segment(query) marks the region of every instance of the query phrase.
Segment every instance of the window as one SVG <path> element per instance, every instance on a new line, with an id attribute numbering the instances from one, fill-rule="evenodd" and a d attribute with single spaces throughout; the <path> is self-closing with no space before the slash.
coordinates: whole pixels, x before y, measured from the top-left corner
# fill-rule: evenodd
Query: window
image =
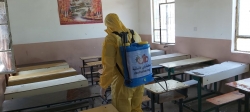
<path id="1" fill-rule="evenodd" d="M 249 44 L 250 44 L 250 13 L 250 9 L 249 4 L 250 6 L 250 0 L 237 0 L 236 17 L 236 24 L 235 41 L 235 50 L 237 51 L 250 52 L 250 48 Z"/>
<path id="2" fill-rule="evenodd" d="M 174 1 L 176 0 L 153 0 L 152 4 L 153 16 L 153 41 L 157 43 L 175 43 L 175 5 Z"/>
<path id="3" fill-rule="evenodd" d="M 0 2 L 0 75 L 5 74 L 9 74 L 15 72 L 15 68 L 14 59 L 12 51 L 12 45 L 11 36 L 9 31 L 10 31 L 8 26 L 9 26 L 8 20 L 8 16 L 6 12 L 7 12 L 5 6 L 5 2 Z"/>

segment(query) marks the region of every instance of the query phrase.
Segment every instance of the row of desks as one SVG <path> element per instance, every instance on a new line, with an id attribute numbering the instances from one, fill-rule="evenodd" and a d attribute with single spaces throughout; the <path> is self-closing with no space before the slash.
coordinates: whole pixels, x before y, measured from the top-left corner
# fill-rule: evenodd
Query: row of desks
<path id="1" fill-rule="evenodd" d="M 163 55 L 157 56 L 152 57 L 152 64 L 153 66 L 164 67 L 168 71 L 168 75 L 169 79 L 171 79 L 170 77 L 171 73 L 173 73 L 175 68 L 183 67 L 193 65 L 197 65 L 201 63 L 204 63 L 214 61 L 214 59 L 203 57 L 190 58 L 190 56 L 188 55 L 178 53 L 174 53 L 174 54 Z M 190 73 L 190 71 L 186 72 L 184 71 L 182 72 L 191 75 L 197 80 L 198 84 L 197 88 L 198 98 L 198 112 L 200 112 L 202 108 L 201 101 L 202 97 L 201 92 L 201 86 L 207 85 L 213 83 L 229 78 L 233 76 L 238 75 L 247 71 L 249 70 L 245 69 L 247 70 L 241 70 L 247 68 L 246 66 L 242 66 L 238 68 L 239 72 L 235 72 L 233 75 L 230 70 L 236 70 L 232 68 L 232 67 L 232 65 L 237 64 L 232 62 L 228 62 L 224 65 L 229 65 L 231 68 L 221 69 L 219 70 L 225 70 L 224 73 L 229 73 L 229 75 L 223 75 L 218 78 L 216 78 L 220 73 L 215 74 L 211 75 L 197 75 L 197 73 L 195 72 Z M 189 86 L 177 81 L 172 80 L 168 80 L 167 82 L 170 86 L 167 91 L 162 88 L 159 84 L 150 84 L 145 86 L 145 88 L 149 91 L 154 94 L 160 94 L 164 92 L 166 92 L 178 90 L 189 87 Z M 207 71 L 207 73 L 209 73 L 219 66 L 223 65 L 222 64 L 211 68 L 212 70 Z M 154 98 L 155 97 L 151 97 L 152 103 L 153 104 L 155 103 Z M 154 112 L 154 105 L 152 105 L 152 111 Z M 165 85 L 165 82 L 161 82 L 161 85 Z M 94 65 L 95 65 L 95 63 L 91 64 Z"/>
<path id="2" fill-rule="evenodd" d="M 211 66 L 205 67 L 201 67 L 200 69 L 190 70 L 184 71 L 183 73 L 193 76 L 193 80 L 194 78 L 198 83 L 197 90 L 198 96 L 198 103 L 197 112 L 201 112 L 202 108 L 202 104 L 201 102 L 202 98 L 201 91 L 201 87 L 210 84 L 214 83 L 216 87 L 216 82 L 232 77 L 239 75 L 248 71 L 248 65 L 243 63 L 232 62 L 228 61 L 230 62 L 225 62 L 220 64 L 216 64 Z M 176 54 L 165 55 L 152 57 L 152 64 L 155 66 L 165 67 L 169 74 L 170 75 L 172 71 L 173 73 L 175 68 L 183 67 L 203 63 L 214 61 L 214 59 L 203 57 L 190 58 L 190 56 L 188 55 L 176 53 Z M 165 82 L 160 82 L 160 83 L 163 87 L 156 83 L 147 85 L 145 85 L 145 88 L 149 91 L 154 94 L 161 94 L 161 93 L 174 91 L 186 88 L 190 87 L 189 86 L 183 83 L 173 80 L 169 80 L 168 79 L 167 84 L 169 86 L 167 90 L 164 89 L 166 89 Z M 244 81 L 234 82 L 226 85 L 230 85 L 236 88 L 246 91 L 246 93 L 250 92 L 250 87 L 244 85 L 243 83 L 247 84 L 245 79 Z M 154 97 L 151 96 L 152 104 L 155 104 Z M 152 111 L 154 112 L 154 105 L 152 105 Z M 102 69 L 98 72 L 102 73 Z M 217 89 L 217 88 L 215 88 L 215 93 Z M 166 63 L 161 63 L 165 61 Z M 246 103 L 246 109 L 247 107 L 248 103 L 247 105 Z"/>
<path id="3" fill-rule="evenodd" d="M 179 53 L 175 53 L 173 54 L 169 54 L 165 55 L 155 56 L 151 58 L 153 67 L 154 66 L 158 66 L 168 68 L 166 69 L 170 72 L 175 68 L 180 67 L 197 64 L 207 62 L 215 60 L 213 59 L 203 57 L 191 58 L 190 59 L 190 55 L 183 54 Z M 160 82 L 161 86 L 158 84 L 157 83 L 146 85 L 145 86 L 146 89 L 151 92 L 151 103 L 153 104 L 157 102 L 156 100 L 155 102 L 155 94 L 162 94 L 162 93 L 174 91 L 186 88 L 187 88 L 190 86 L 175 80 L 167 80 L 166 82 L 168 86 L 168 88 L 166 86 L 165 82 Z M 153 106 L 152 104 L 152 111 L 154 112 L 155 108 L 154 104 Z M 99 70 L 99 73 L 102 73 L 102 70 Z M 167 90 L 165 89 L 167 88 Z"/>
<path id="4" fill-rule="evenodd" d="M 180 67 L 197 64 L 207 62 L 212 61 L 215 59 L 206 58 L 202 57 L 192 58 L 188 55 L 176 53 L 176 54 L 167 55 L 161 57 L 165 57 L 167 58 L 160 59 L 162 58 L 158 58 L 162 56 L 158 56 L 157 58 L 152 57 L 152 60 L 157 60 L 158 60 L 158 64 L 160 62 L 164 62 L 163 59 L 167 60 L 169 61 L 164 61 L 168 63 L 165 63 L 159 64 L 159 66 L 164 67 L 165 67 L 169 74 L 168 74 L 169 76 L 171 72 L 174 72 L 174 69 Z M 162 91 L 163 89 L 162 87 L 158 88 L 158 90 L 156 86 L 159 84 L 146 85 L 145 88 L 148 90 L 156 94 L 160 94 L 162 92 L 166 92 L 173 91 L 189 87 L 186 85 L 180 82 L 172 80 L 167 81 L 167 82 L 169 86 L 168 91 Z M 98 62 L 94 62 L 86 63 L 88 66 L 92 66 L 101 65 L 101 61 L 96 61 Z M 200 81 L 199 85 L 200 84 L 205 84 L 204 81 Z M 27 92 L 28 91 L 33 90 L 32 87 L 28 87 L 26 88 L 31 88 L 30 90 L 27 89 Z M 6 94 L 10 94 L 10 93 L 9 89 L 7 93 L 6 91 Z M 52 85 L 55 87 L 59 85 L 61 84 L 59 84 L 57 85 Z M 17 92 L 18 91 L 13 91 L 13 93 Z M 77 79 L 78 78 L 79 80 L 79 77 L 75 78 Z M 85 59 L 87 58 L 83 58 L 81 59 Z M 61 82 L 63 81 L 59 81 L 57 82 Z M 189 73 L 187 72 L 186 72 L 187 74 Z M 193 74 L 196 75 L 198 74 Z M 161 84 L 164 85 L 166 84 Z M 153 103 L 154 105 L 154 100 Z M 190 72 L 189 74 L 191 74 Z M 73 80 L 72 78 L 71 80 Z M 86 80 L 85 82 L 87 82 Z M 71 83 L 70 81 L 69 83 Z M 165 83 L 164 81 L 163 83 Z M 67 87 L 66 89 L 68 89 Z M 35 91 L 34 93 L 36 93 Z M 177 57 L 179 58 L 176 58 Z M 154 109 L 153 110 L 154 112 Z"/>
<path id="5" fill-rule="evenodd" d="M 61 60 L 59 61 L 55 61 L 39 63 L 30 64 L 26 65 L 18 66 L 17 67 L 18 72 L 12 76 L 10 76 L 8 81 L 8 85 L 4 94 L 5 96 L 5 100 L 11 100 L 34 96 L 39 95 L 58 92 L 61 91 L 66 91 L 71 89 L 80 88 L 88 86 L 88 82 L 86 78 L 82 75 L 77 73 L 75 69 L 69 67 L 68 63 L 65 61 Z"/>

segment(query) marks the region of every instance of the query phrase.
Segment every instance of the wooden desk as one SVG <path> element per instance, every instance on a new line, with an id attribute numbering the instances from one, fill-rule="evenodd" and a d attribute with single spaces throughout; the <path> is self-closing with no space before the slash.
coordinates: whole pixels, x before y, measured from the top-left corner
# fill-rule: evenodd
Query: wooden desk
<path id="1" fill-rule="evenodd" d="M 71 89 L 79 88 L 88 86 L 88 82 L 86 78 L 80 74 L 81 75 L 77 75 L 63 78 L 51 80 L 39 82 L 32 83 L 19 85 L 11 86 L 6 87 L 6 90 L 4 94 L 5 98 L 5 100 L 9 100 L 19 98 L 32 96 L 44 94 L 48 93 L 52 93 L 56 92 L 63 91 Z"/>
<path id="2" fill-rule="evenodd" d="M 19 75 L 11 76 L 9 77 L 8 86 L 9 86 L 24 84 L 38 82 L 42 81 L 51 80 L 55 79 L 60 78 L 76 75 L 77 75 L 77 73 L 75 69 L 71 68 L 65 68 L 67 69 L 62 69 L 52 70 L 44 72 L 33 73 L 31 74 Z"/>
<path id="3" fill-rule="evenodd" d="M 160 64 L 160 65 L 165 67 L 168 68 L 173 68 L 183 66 L 191 65 L 201 63 L 210 61 L 214 60 L 214 59 L 202 57 L 198 57 L 194 58 L 188 59 L 176 61 L 165 63 Z"/>
<path id="4" fill-rule="evenodd" d="M 235 62 L 229 61 L 227 62 L 225 62 L 202 68 L 184 72 L 187 74 L 192 75 L 193 79 L 194 79 L 197 81 L 198 81 L 197 87 L 198 105 L 198 112 L 200 112 L 202 109 L 202 100 L 201 87 L 206 85 L 214 83 L 214 93 L 218 92 L 217 91 L 217 82 L 231 77 L 235 77 L 236 81 L 238 79 L 238 75 L 240 75 L 249 71 L 249 65 L 247 64 Z M 210 92 L 209 94 L 211 94 Z"/>
<path id="5" fill-rule="evenodd" d="M 52 61 L 37 63 L 28 64 L 24 65 L 19 65 L 17 66 L 17 70 L 18 72 L 22 71 L 26 71 L 38 69 L 48 68 L 62 66 L 69 66 L 67 62 L 63 60 L 58 60 L 60 61 Z"/>
<path id="6" fill-rule="evenodd" d="M 86 64 L 86 60 L 98 59 L 98 61 L 101 61 L 101 56 L 90 56 L 86 57 L 80 57 L 80 59 L 81 59 L 83 64 L 81 68 L 81 71 L 84 76 L 86 76 L 85 72 Z"/>
<path id="7" fill-rule="evenodd" d="M 93 66 L 102 65 L 102 61 L 95 61 L 97 62 L 93 62 L 85 63 L 89 66 Z"/>
<path id="8" fill-rule="evenodd" d="M 190 87 L 189 86 L 180 82 L 173 80 L 168 80 L 166 81 L 167 83 L 168 89 L 166 89 L 166 86 L 165 81 L 159 82 L 161 85 L 160 85 L 157 83 L 149 84 L 144 86 L 146 90 L 149 90 L 147 91 L 151 92 L 151 102 L 152 108 L 151 106 L 152 112 L 155 112 L 155 108 L 154 103 L 155 103 L 160 101 L 155 101 L 155 95 L 158 94 L 160 94 L 173 91 L 182 89 L 186 88 Z M 157 100 L 159 100 L 159 98 L 156 99 Z M 162 87 L 163 85 L 163 89 Z"/>
<path id="9" fill-rule="evenodd" d="M 91 80 L 92 86 L 94 82 L 93 75 L 93 67 L 95 66 L 102 65 L 102 61 L 95 61 L 97 62 L 92 62 L 86 63 L 89 67 L 90 65 L 91 75 Z"/>
<path id="10" fill-rule="evenodd" d="M 180 60 L 186 59 L 190 58 L 190 55 L 183 54 L 179 53 L 174 53 L 172 54 L 160 55 L 151 57 L 152 65 L 153 66 L 157 66 L 162 63 L 166 62 L 170 62 Z"/>
<path id="11" fill-rule="evenodd" d="M 94 108 L 82 111 L 79 112 L 118 112 L 118 110 L 111 104 L 107 104 L 109 105 L 106 105 Z"/>
<path id="12" fill-rule="evenodd" d="M 174 68 L 178 67 L 182 67 L 185 66 L 198 64 L 214 60 L 214 59 L 202 57 L 198 57 L 194 58 L 187 59 L 176 61 L 159 64 L 164 67 L 165 67 L 166 71 L 168 71 L 168 79 L 172 78 L 171 77 L 171 73 L 174 73 Z"/>
<path id="13" fill-rule="evenodd" d="M 34 74 L 37 73 L 51 71 L 61 69 L 65 69 L 69 68 L 69 65 L 67 64 L 63 65 L 62 65 L 45 68 L 41 68 L 32 70 L 22 71 L 20 71 L 15 74 L 15 76 L 20 75 Z"/>
<path id="14" fill-rule="evenodd" d="M 225 62 L 222 63 L 218 64 L 217 64 L 210 66 L 198 69 L 187 71 L 184 73 L 191 75 L 195 77 L 199 77 L 202 78 L 202 84 L 203 86 L 216 82 L 232 77 L 245 73 L 249 71 L 249 65 L 247 64 L 235 62 L 229 61 Z"/>
<path id="15" fill-rule="evenodd" d="M 234 88 L 238 89 L 240 92 L 245 94 L 245 101 L 244 99 L 245 107 L 245 112 L 249 112 L 249 100 L 250 86 L 250 78 L 245 79 L 241 80 L 228 83 L 225 84 L 227 85 Z"/>

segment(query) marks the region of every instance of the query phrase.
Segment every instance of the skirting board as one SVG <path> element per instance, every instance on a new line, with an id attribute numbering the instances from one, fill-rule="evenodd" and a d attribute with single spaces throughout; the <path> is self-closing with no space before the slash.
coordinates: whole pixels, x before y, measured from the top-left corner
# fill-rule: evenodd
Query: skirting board
<path id="1" fill-rule="evenodd" d="M 84 87 L 88 86 L 88 82 L 86 78 L 82 75 L 81 74 L 79 75 L 73 76 L 57 79 L 45 81 L 33 83 L 26 84 L 13 86 L 6 87 L 5 96 L 5 100 L 9 100 L 19 98 L 33 96 L 43 94 L 50 93 L 72 89 Z"/>

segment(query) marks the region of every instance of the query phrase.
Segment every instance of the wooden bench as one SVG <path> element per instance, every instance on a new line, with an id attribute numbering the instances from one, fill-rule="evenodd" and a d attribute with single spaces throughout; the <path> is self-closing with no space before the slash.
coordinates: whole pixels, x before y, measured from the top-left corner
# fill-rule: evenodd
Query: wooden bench
<path id="1" fill-rule="evenodd" d="M 183 82 L 181 82 L 187 85 L 192 86 L 198 84 L 198 81 L 194 80 L 188 80 Z"/>
<path id="2" fill-rule="evenodd" d="M 76 75 L 77 75 L 77 73 L 75 69 L 71 68 L 68 68 L 64 69 L 60 69 L 54 70 L 43 72 L 31 74 L 21 75 L 11 76 L 9 77 L 8 86 L 18 85 L 23 84 L 32 83 L 42 81 L 50 80 L 60 78 Z"/>
<path id="3" fill-rule="evenodd" d="M 91 67 L 91 69 L 90 69 L 92 73 L 91 75 L 90 73 L 91 77 L 91 82 L 93 86 L 94 79 L 93 81 L 93 71 L 94 73 L 93 68 L 95 66 L 101 66 L 102 65 L 102 61 L 95 61 L 97 62 L 92 62 L 86 63 L 87 65 Z"/>
<path id="4" fill-rule="evenodd" d="M 118 112 L 118 110 L 111 104 L 107 104 L 109 105 L 105 105 L 90 109 L 81 111 L 79 112 Z"/>
<path id="5" fill-rule="evenodd" d="M 245 97 L 246 96 L 238 91 L 235 91 L 228 93 L 218 96 L 205 100 L 217 106 L 217 111 L 219 112 L 219 106 L 221 106 L 228 103 L 235 101 L 239 100 L 238 101 L 238 112 L 241 112 L 241 99 Z"/>
<path id="6" fill-rule="evenodd" d="M 85 76 L 86 76 L 85 71 L 86 73 L 85 68 L 89 68 L 92 67 L 86 64 L 87 63 L 91 62 L 100 61 L 101 60 L 101 56 L 90 56 L 86 57 L 80 57 L 80 58 L 82 61 L 83 65 L 81 67 L 80 65 L 81 73 Z"/>

